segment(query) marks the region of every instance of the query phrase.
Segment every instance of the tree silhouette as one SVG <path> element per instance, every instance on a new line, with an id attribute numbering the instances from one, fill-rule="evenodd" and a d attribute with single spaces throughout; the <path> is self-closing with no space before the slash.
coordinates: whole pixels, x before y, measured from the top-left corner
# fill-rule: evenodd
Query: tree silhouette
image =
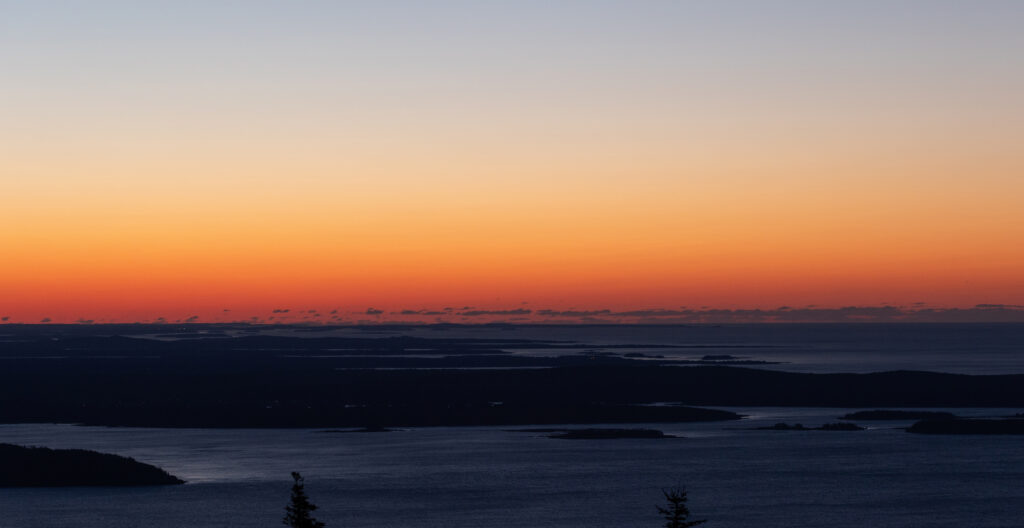
<path id="1" fill-rule="evenodd" d="M 291 475 L 294 480 L 291 492 L 291 500 L 290 504 L 286 506 L 286 514 L 282 521 L 284 525 L 294 528 L 324 528 L 325 524 L 313 518 L 311 512 L 317 509 L 317 506 L 310 502 L 304 491 L 304 478 L 297 472 L 292 472 Z"/>
<path id="2" fill-rule="evenodd" d="M 699 525 L 707 521 L 706 519 L 689 521 L 690 512 L 686 504 L 687 500 L 687 493 L 685 488 L 680 486 L 662 489 L 665 498 L 668 504 L 664 507 L 658 506 L 657 508 L 660 514 L 666 519 L 665 528 L 685 528 Z"/>

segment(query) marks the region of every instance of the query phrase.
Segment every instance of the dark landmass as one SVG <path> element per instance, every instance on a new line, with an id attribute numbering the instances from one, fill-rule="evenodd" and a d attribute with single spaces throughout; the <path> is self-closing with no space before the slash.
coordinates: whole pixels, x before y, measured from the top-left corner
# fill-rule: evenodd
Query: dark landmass
<path id="1" fill-rule="evenodd" d="M 832 423 L 824 424 L 819 427 L 806 427 L 801 424 L 794 424 L 778 423 L 772 426 L 753 428 L 757 430 L 801 431 L 860 431 L 866 429 L 852 423 Z"/>
<path id="2" fill-rule="evenodd" d="M 331 368 L 331 361 L 293 361 L 277 358 L 226 358 L 211 354 L 205 357 L 174 359 L 69 360 L 60 362 L 6 359 L 0 372 L 0 422 L 55 422 L 106 425 L 201 427 L 342 427 L 440 425 L 503 425 L 561 423 L 632 423 L 735 418 L 734 414 L 715 411 L 702 415 L 672 407 L 637 406 L 654 402 L 678 402 L 698 406 L 807 406 L 840 407 L 876 406 L 997 407 L 1024 405 L 1024 376 L 973 376 L 910 372 L 866 374 L 801 374 L 731 367 L 605 366 L 502 370 L 356 370 Z"/>
<path id="3" fill-rule="evenodd" d="M 705 355 L 700 359 L 706 361 L 727 361 L 740 360 L 744 358 L 742 358 L 726 354 L 722 355 Z"/>
<path id="4" fill-rule="evenodd" d="M 0 487 L 109 486 L 144 486 L 184 484 L 182 480 L 157 467 L 136 461 L 131 458 L 85 450 L 58 450 L 40 447 L 27 447 L 0 443 Z"/>
<path id="5" fill-rule="evenodd" d="M 549 435 L 548 438 L 559 439 L 568 439 L 572 440 L 579 439 L 596 440 L 617 439 L 656 439 L 679 438 L 673 435 L 666 435 L 662 431 L 650 429 L 611 429 L 589 428 L 587 429 L 571 429 Z"/>
<path id="6" fill-rule="evenodd" d="M 528 357 L 509 353 L 510 349 L 565 347 L 584 352 L 590 345 L 557 341 L 409 337 L 402 335 L 330 337 L 315 333 L 309 337 L 250 335 L 248 325 L 198 325 L 202 332 L 186 325 L 4 325 L 0 346 L 0 422 L 78 423 L 95 425 L 177 427 L 275 427 L 342 428 L 453 425 L 500 425 L 612 423 L 646 423 L 737 419 L 737 414 L 692 406 L 803 406 L 861 408 L 886 407 L 995 407 L 1024 406 L 1024 375 L 976 376 L 905 371 L 864 374 L 806 374 L 725 366 L 719 364 L 680 367 L 681 361 L 582 353 L 555 357 Z M 164 340 L 118 336 L 110 332 L 190 335 L 186 339 Z M 677 402 L 682 405 L 647 406 L 654 402 Z"/>
<path id="7" fill-rule="evenodd" d="M 861 411 L 845 414 L 838 419 L 849 420 L 922 420 L 928 419 L 933 420 L 945 420 L 957 418 L 953 413 L 937 411 L 916 411 L 894 410 L 872 410 L 868 411 Z"/>
<path id="8" fill-rule="evenodd" d="M 911 433 L 928 434 L 984 435 L 1019 435 L 1024 434 L 1024 420 L 1016 419 L 961 419 L 950 420 L 922 420 L 915 423 L 906 430 Z"/>

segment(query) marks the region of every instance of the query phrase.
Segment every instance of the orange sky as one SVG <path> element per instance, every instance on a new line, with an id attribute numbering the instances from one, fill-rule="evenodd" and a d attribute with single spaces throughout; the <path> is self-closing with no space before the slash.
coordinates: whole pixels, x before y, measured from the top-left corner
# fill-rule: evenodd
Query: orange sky
<path id="1" fill-rule="evenodd" d="M 577 18 L 571 8 L 549 13 L 539 3 L 507 8 L 506 18 L 468 9 L 459 20 L 438 16 L 410 29 L 418 6 L 385 14 L 318 3 L 278 24 L 274 2 L 245 13 L 191 3 L 169 22 L 142 8 L 111 3 L 78 15 L 25 6 L 6 13 L 15 22 L 0 43 L 0 63 L 10 80 L 0 87 L 0 315 L 19 321 L 73 320 L 244 319 L 282 308 L 353 312 L 450 307 L 631 308 L 827 306 L 925 303 L 949 307 L 991 303 L 1024 304 L 1024 127 L 1022 39 L 1007 20 L 1021 15 L 1012 4 L 964 19 L 956 10 L 922 17 L 857 8 L 820 7 L 782 21 L 792 32 L 758 29 L 760 17 L 782 16 L 756 10 L 736 18 L 703 6 L 715 28 L 699 28 L 683 7 L 670 2 L 645 15 L 613 2 Z M 808 30 L 837 16 L 850 26 L 835 34 Z M 522 26 L 507 22 L 540 15 L 550 16 L 546 26 Z M 857 39 L 869 28 L 875 36 L 870 44 Z"/>

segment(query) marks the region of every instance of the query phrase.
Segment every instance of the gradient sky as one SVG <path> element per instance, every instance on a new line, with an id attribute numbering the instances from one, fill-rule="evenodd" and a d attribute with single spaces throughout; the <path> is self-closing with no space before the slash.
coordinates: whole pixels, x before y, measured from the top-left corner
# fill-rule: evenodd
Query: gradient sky
<path id="1" fill-rule="evenodd" d="M 979 303 L 1024 303 L 1024 1 L 600 1 L 518 2 L 0 1 L 0 314 L 13 321 L 144 320 L 198 316 L 203 320 L 262 316 L 280 308 L 355 311 L 454 307 L 580 309 L 880 305 L 972 306 Z"/>

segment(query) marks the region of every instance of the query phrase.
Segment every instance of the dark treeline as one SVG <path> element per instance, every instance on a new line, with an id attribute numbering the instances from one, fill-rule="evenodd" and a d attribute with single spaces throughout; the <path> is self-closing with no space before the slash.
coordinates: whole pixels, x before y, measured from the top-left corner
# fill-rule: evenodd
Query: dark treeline
<path id="1" fill-rule="evenodd" d="M 0 443 L 0 487 L 85 486 L 135 486 L 181 484 L 183 481 L 154 466 L 136 461 L 132 458 L 80 449 L 52 449 L 40 447 L 27 447 Z"/>

